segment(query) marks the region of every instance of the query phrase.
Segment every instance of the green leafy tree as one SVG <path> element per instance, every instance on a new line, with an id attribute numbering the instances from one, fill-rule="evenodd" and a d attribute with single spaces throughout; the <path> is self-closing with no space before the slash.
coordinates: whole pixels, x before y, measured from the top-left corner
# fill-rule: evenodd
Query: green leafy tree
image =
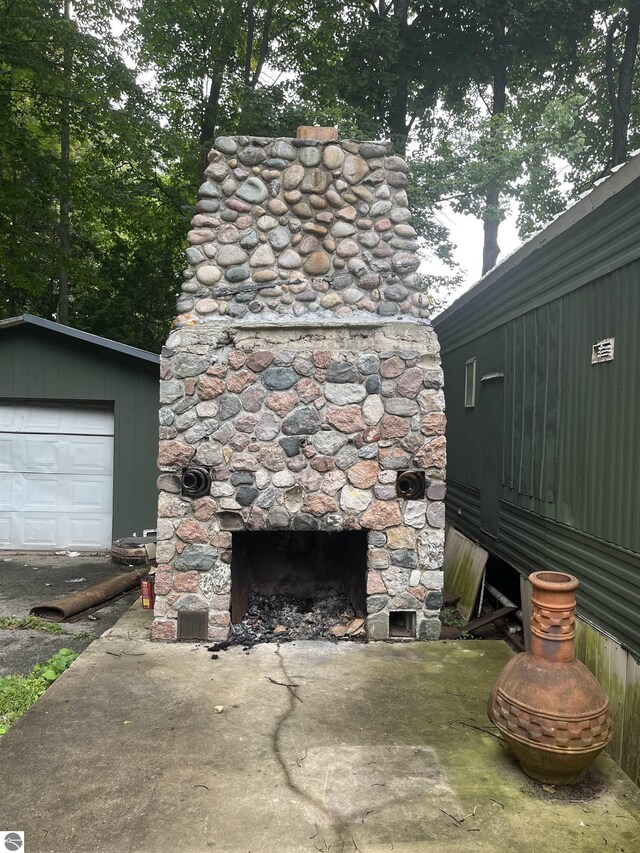
<path id="1" fill-rule="evenodd" d="M 593 27 L 584 37 L 581 44 L 582 72 L 573 79 L 565 82 L 566 91 L 577 91 L 583 99 L 578 121 L 584 134 L 584 147 L 569 158 L 571 168 L 567 176 L 577 193 L 587 190 L 595 180 L 605 175 L 612 168 L 626 161 L 630 150 L 640 147 L 640 106 L 637 94 L 640 88 L 640 72 L 637 59 L 638 46 L 639 6 L 635 4 L 608 4 L 598 9 L 594 16 Z"/>
<path id="2" fill-rule="evenodd" d="M 136 73 L 125 65 L 111 31 L 111 17 L 120 10 L 111 3 L 85 3 L 72 20 L 69 6 L 18 0 L 0 10 L 4 25 L 0 46 L 0 101 L 6 121 L 0 125 L 0 310 L 5 317 L 25 310 L 104 334 L 106 326 L 95 327 L 100 303 L 136 307 L 138 316 L 156 302 L 163 306 L 158 315 L 166 328 L 170 315 L 167 295 L 176 290 L 175 271 L 188 210 L 181 196 L 182 182 L 171 170 L 177 158 L 173 136 L 156 121 L 154 103 L 136 82 Z M 135 323 L 123 309 L 108 325 L 116 339 L 157 347 L 163 335 L 149 332 L 149 324 Z M 162 290 L 152 299 L 149 288 L 162 277 Z M 116 258 L 128 266 L 116 274 Z M 129 285 L 132 291 L 125 296 L 120 289 Z"/>
<path id="3" fill-rule="evenodd" d="M 632 2 L 615 13 L 607 23 L 605 50 L 605 70 L 607 86 L 607 92 L 611 116 L 612 133 L 610 162 L 613 167 L 626 162 L 628 154 L 628 138 L 635 68 L 640 28 L 640 2 Z"/>
<path id="4" fill-rule="evenodd" d="M 579 70 L 578 46 L 580 38 L 591 24 L 591 7 L 583 0 L 484 0 L 473 4 L 472 12 L 478 37 L 476 84 L 489 90 L 488 107 L 489 121 L 484 123 L 484 138 L 480 144 L 488 170 L 482 215 L 484 234 L 482 273 L 494 267 L 499 254 L 498 230 L 505 213 L 501 200 L 514 182 L 513 167 L 520 161 L 529 163 L 534 171 L 536 159 L 530 155 L 528 139 L 518 151 L 517 128 L 523 112 L 527 125 L 538 124 L 541 131 L 545 129 L 545 104 L 535 97 L 529 100 L 528 95 L 544 89 L 544 78 Z M 551 171 L 541 169 L 544 159 L 538 146 L 536 177 L 540 178 L 544 172 L 551 179 Z M 558 153 L 546 145 L 549 156 Z M 546 133 L 546 142 L 551 144 L 552 138 Z"/>
<path id="5" fill-rule="evenodd" d="M 369 3 L 348 5 L 348 14 L 353 25 L 343 33 L 344 55 L 338 86 L 339 95 L 356 113 L 361 127 L 371 136 L 390 136 L 400 156 L 405 154 L 412 131 L 428 125 L 443 99 L 449 104 L 458 104 L 468 82 L 471 70 L 469 59 L 466 9 L 458 3 L 437 3 L 412 0 L 373 0 Z"/>
<path id="6" fill-rule="evenodd" d="M 344 25 L 343 4 L 333 0 L 233 0 L 137 0 L 128 37 L 141 65 L 149 69 L 157 79 L 164 112 L 172 127 L 182 134 L 185 174 L 202 177 L 214 138 L 219 133 L 290 134 L 300 121 L 299 98 L 292 96 L 292 79 L 297 78 L 303 66 L 317 65 L 324 51 L 329 64 L 334 57 L 336 32 Z M 317 97 L 318 88 L 313 87 L 312 98 Z"/>
<path id="7" fill-rule="evenodd" d="M 360 125 L 374 135 L 390 135 L 401 153 L 407 150 L 413 161 L 414 187 L 413 198 L 420 210 L 421 232 L 439 257 L 450 258 L 451 248 L 434 209 L 446 200 L 453 201 L 455 208 L 478 216 L 484 223 L 483 272 L 495 264 L 499 253 L 498 230 L 511 198 L 527 204 L 522 224 L 562 203 L 552 162 L 565 145 L 575 144 L 576 134 L 553 119 L 553 109 L 575 117 L 574 91 L 564 93 L 564 99 L 548 81 L 559 75 L 563 81 L 580 69 L 578 42 L 590 25 L 591 6 L 583 0 L 482 0 L 468 4 L 389 0 L 350 10 L 360 23 L 349 35 L 339 93 L 355 109 Z M 547 141 L 547 149 L 530 144 L 525 127 Z M 529 179 L 529 192 L 523 188 L 523 178 Z"/>

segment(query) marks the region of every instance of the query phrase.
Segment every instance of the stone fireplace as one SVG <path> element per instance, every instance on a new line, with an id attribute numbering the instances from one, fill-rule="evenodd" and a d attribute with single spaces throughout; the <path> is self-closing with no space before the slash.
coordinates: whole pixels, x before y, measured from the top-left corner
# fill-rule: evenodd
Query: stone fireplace
<path id="1" fill-rule="evenodd" d="M 245 608 L 250 585 L 322 588 L 322 583 L 342 585 L 366 620 L 367 639 L 439 637 L 444 533 L 445 418 L 439 350 L 418 272 L 417 242 L 408 207 L 406 166 L 387 142 L 340 141 L 332 128 L 301 128 L 297 139 L 217 138 L 197 203 L 177 317 L 163 351 L 161 364 L 158 532 L 154 639 L 225 641 Z"/>

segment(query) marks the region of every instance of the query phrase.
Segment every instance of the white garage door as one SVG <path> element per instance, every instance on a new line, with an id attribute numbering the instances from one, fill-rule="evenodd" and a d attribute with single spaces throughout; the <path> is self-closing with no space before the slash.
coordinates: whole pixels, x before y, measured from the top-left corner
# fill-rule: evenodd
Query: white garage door
<path id="1" fill-rule="evenodd" d="M 110 548 L 111 542 L 113 478 L 113 412 L 67 405 L 0 404 L 0 548 L 22 550 L 76 549 L 93 550 Z"/>

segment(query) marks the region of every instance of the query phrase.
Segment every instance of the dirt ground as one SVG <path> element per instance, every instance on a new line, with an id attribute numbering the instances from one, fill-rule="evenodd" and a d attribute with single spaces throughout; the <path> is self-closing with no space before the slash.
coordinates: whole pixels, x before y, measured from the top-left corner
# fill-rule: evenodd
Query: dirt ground
<path id="1" fill-rule="evenodd" d="M 34 605 L 80 590 L 121 571 L 121 567 L 111 562 L 108 556 L 81 556 L 75 557 L 26 553 L 0 552 L 0 616 L 26 616 Z M 75 622 L 60 624 L 63 634 L 51 634 L 36 630 L 14 630 L 0 629 L 0 675 L 26 673 L 34 665 L 49 658 L 64 646 L 79 653 L 107 629 L 111 628 L 139 595 L 135 590 L 125 596 L 108 603 L 92 615 Z"/>

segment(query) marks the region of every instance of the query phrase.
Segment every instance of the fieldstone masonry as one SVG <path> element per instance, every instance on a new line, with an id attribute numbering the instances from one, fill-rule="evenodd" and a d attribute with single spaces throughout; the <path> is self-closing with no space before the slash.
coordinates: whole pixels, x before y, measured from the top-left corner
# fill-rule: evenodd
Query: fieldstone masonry
<path id="1" fill-rule="evenodd" d="M 189 236 L 188 263 L 174 328 L 167 341 L 161 361 L 158 537 L 154 639 L 174 640 L 179 610 L 208 612 L 209 640 L 226 640 L 230 623 L 232 532 L 274 530 L 368 530 L 367 589 L 367 638 L 387 639 L 390 611 L 414 611 L 418 638 L 439 637 L 444 533 L 445 420 L 439 348 L 419 286 L 417 244 L 407 205 L 405 163 L 394 155 L 389 143 L 327 140 L 325 128 L 313 139 L 217 138 Z M 210 494 L 194 500 L 181 496 L 181 472 L 188 464 L 206 467 L 212 474 Z M 395 495 L 398 472 L 420 470 L 426 474 L 426 498 L 405 501 Z"/>

